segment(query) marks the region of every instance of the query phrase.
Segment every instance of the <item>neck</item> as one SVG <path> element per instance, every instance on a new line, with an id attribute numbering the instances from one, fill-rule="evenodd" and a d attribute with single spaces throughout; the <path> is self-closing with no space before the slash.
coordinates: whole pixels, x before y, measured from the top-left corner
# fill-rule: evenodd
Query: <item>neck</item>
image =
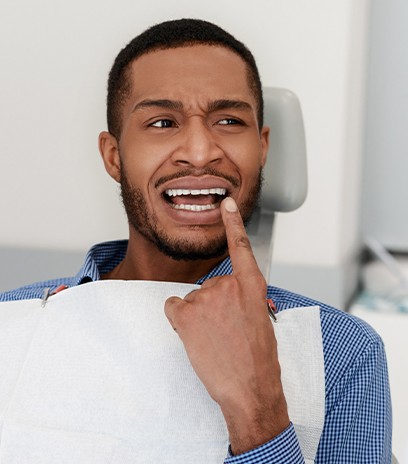
<path id="1" fill-rule="evenodd" d="M 183 261 L 176 260 L 163 254 L 156 246 L 142 236 L 131 233 L 127 250 L 124 260 L 110 272 L 102 276 L 102 279 L 163 281 L 189 283 L 194 283 L 209 272 L 227 256 L 227 254 L 219 258 L 205 260 Z"/>

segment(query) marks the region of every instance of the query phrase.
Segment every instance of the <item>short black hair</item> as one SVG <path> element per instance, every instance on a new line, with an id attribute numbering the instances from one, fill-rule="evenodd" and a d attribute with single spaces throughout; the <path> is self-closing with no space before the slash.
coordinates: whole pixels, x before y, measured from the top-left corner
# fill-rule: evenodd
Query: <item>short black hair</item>
<path id="1" fill-rule="evenodd" d="M 255 97 L 257 105 L 257 117 L 260 130 L 263 125 L 263 104 L 262 87 L 258 70 L 254 57 L 246 46 L 220 27 L 207 21 L 196 19 L 178 19 L 160 23 L 151 27 L 133 39 L 119 52 L 109 73 L 107 103 L 107 120 L 109 132 L 118 139 L 120 138 L 123 106 L 129 96 L 131 89 L 129 68 L 132 62 L 140 56 L 155 50 L 176 48 L 199 44 L 210 45 L 221 45 L 231 50 L 240 56 L 246 64 L 248 75 L 248 83 Z"/>

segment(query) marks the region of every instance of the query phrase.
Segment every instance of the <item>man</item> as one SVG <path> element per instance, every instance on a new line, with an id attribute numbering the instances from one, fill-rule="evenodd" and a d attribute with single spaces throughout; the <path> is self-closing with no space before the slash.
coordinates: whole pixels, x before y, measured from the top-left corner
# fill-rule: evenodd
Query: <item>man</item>
<path id="1" fill-rule="evenodd" d="M 313 301 L 267 285 L 255 261 L 243 224 L 248 222 L 258 200 L 268 145 L 269 128 L 263 127 L 263 106 L 261 84 L 253 56 L 244 45 L 215 25 L 200 20 L 176 20 L 154 26 L 130 42 L 118 55 L 109 76 L 107 105 L 108 131 L 100 134 L 99 147 L 107 173 L 120 184 L 129 224 L 129 241 L 96 245 L 88 254 L 84 265 L 76 277 L 39 283 L 2 294 L 0 301 L 42 298 L 44 288 L 70 287 L 101 279 L 196 283 L 202 286 L 182 298 L 170 297 L 165 304 L 165 315 L 183 343 L 192 366 L 211 397 L 218 403 L 227 426 L 230 443 L 228 463 L 304 463 L 289 414 L 281 379 L 276 340 L 267 310 L 266 298 L 272 299 L 278 311 L 316 305 Z M 385 354 L 380 338 L 360 321 L 324 305 L 319 305 L 323 347 L 325 382 L 325 421 L 315 462 L 373 463 L 390 462 L 391 414 Z"/>

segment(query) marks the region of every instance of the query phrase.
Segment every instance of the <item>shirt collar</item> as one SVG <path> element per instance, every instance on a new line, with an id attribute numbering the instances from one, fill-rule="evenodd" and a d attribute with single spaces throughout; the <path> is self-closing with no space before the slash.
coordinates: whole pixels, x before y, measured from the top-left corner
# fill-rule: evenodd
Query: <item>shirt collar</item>
<path id="1" fill-rule="evenodd" d="M 128 240 L 119 240 L 100 243 L 95 245 L 88 251 L 83 265 L 75 277 L 75 285 L 79 285 L 83 283 L 100 280 L 101 276 L 113 270 L 124 258 L 127 250 Z M 207 274 L 199 279 L 195 284 L 202 284 L 205 280 L 221 275 L 232 274 L 232 267 L 229 257 L 227 257 Z"/>

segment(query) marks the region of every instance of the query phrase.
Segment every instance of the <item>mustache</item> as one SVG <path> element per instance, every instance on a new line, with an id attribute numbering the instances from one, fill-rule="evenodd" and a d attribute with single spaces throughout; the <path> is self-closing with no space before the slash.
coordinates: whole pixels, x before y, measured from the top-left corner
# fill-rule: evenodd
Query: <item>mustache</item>
<path id="1" fill-rule="evenodd" d="M 235 188 L 239 187 L 240 183 L 239 178 L 221 172 L 215 169 L 210 167 L 206 167 L 205 169 L 199 170 L 189 168 L 182 170 L 170 175 L 164 176 L 158 179 L 155 183 L 155 188 L 157 188 L 163 184 L 169 181 L 180 178 L 190 176 L 198 177 L 206 175 L 209 175 L 225 179 Z"/>

